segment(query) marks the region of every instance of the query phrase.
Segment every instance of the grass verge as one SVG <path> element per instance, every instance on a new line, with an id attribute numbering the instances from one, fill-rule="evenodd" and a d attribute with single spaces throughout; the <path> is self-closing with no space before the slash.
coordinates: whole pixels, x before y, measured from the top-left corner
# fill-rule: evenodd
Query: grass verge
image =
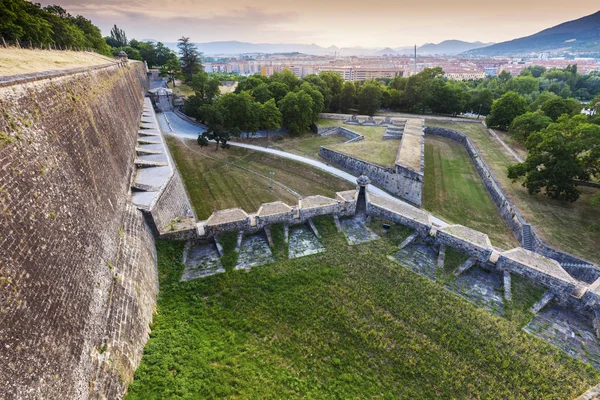
<path id="1" fill-rule="evenodd" d="M 315 220 L 327 251 L 317 255 L 281 261 L 255 268 L 250 272 L 233 271 L 197 280 L 175 283 L 176 279 L 162 280 L 154 328 L 126 399 L 199 398 L 395 398 L 418 399 L 445 398 L 517 398 L 521 399 L 572 398 L 596 383 L 600 375 L 594 369 L 546 343 L 517 329 L 517 325 L 478 308 L 432 282 L 389 260 L 386 256 L 398 250 L 391 241 L 384 239 L 349 247 L 342 234 L 336 232 L 332 219 L 328 217 Z M 160 276 L 171 276 L 181 269 L 173 265 L 180 259 L 181 243 L 160 242 L 158 248 Z"/>

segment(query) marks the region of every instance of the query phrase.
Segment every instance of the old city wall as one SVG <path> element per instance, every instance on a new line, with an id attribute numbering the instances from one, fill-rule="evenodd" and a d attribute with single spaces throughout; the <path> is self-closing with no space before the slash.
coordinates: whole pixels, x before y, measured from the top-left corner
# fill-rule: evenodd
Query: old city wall
<path id="1" fill-rule="evenodd" d="M 40 76 L 28 76 L 0 82 L 0 304 L 0 382 L 5 398 L 79 398 L 118 398 L 123 394 L 142 355 L 157 294 L 156 260 L 153 237 L 139 211 L 127 203 L 143 98 L 146 87 L 146 72 L 143 63 L 131 62 Z"/>

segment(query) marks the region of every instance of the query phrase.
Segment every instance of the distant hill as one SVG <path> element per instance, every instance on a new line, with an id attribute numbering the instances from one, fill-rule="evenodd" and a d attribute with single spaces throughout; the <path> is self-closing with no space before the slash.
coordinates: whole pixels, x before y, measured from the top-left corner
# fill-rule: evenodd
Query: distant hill
<path id="1" fill-rule="evenodd" d="M 493 43 L 472 42 L 468 42 L 457 40 L 447 40 L 440 43 L 436 44 L 429 43 L 419 47 L 417 50 L 418 54 L 429 55 L 454 55 L 462 53 L 467 51 L 484 47 L 491 45 Z"/>
<path id="2" fill-rule="evenodd" d="M 525 37 L 474 50 L 470 50 L 465 54 L 472 55 L 494 56 L 501 55 L 516 55 L 552 51 L 591 52 L 600 52 L 600 11 L 593 14 L 549 28 L 535 34 Z"/>

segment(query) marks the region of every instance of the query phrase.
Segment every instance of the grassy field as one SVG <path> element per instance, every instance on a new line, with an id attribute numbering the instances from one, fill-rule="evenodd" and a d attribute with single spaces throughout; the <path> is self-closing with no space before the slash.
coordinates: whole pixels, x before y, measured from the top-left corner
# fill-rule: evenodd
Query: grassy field
<path id="1" fill-rule="evenodd" d="M 347 144 L 341 143 L 327 146 L 330 148 L 383 166 L 394 166 L 400 141 L 396 140 L 382 140 L 386 127 L 380 127 L 361 126 L 349 125 L 344 125 L 343 121 L 324 119 L 319 119 L 316 125 L 323 126 L 333 126 L 340 125 L 365 136 L 364 140 Z"/>
<path id="2" fill-rule="evenodd" d="M 311 132 L 297 135 L 285 134 L 267 138 L 252 138 L 248 140 L 244 139 L 236 139 L 236 141 L 246 142 L 250 144 L 261 146 L 267 146 L 274 149 L 288 152 L 317 160 L 323 160 L 319 158 L 319 148 L 322 146 L 330 147 L 333 145 L 343 143 L 349 139 L 339 135 L 319 136 Z"/>
<path id="3" fill-rule="evenodd" d="M 90 52 L 62 51 L 35 50 L 11 48 L 8 49 L 0 48 L 0 76 L 4 76 L 33 73 L 44 71 L 51 71 L 69 69 L 114 63 L 117 61 L 113 58 Z"/>
<path id="4" fill-rule="evenodd" d="M 590 199 L 600 191 L 596 189 L 583 187 L 579 188 L 582 194 L 579 200 L 574 203 L 567 203 L 549 198 L 541 194 L 537 195 L 529 195 L 526 189 L 519 182 L 513 183 L 507 177 L 507 167 L 515 162 L 511 155 L 479 124 L 447 122 L 440 121 L 426 120 L 426 125 L 446 127 L 469 135 L 508 195 L 529 223 L 533 224 L 536 231 L 549 245 L 596 262 L 600 261 L 600 231 L 591 229 L 591 224 L 600 220 L 600 206 L 591 205 Z"/>
<path id="5" fill-rule="evenodd" d="M 514 248 L 519 244 L 502 218 L 483 184 L 464 147 L 455 141 L 439 137 L 427 136 L 425 140 L 425 173 L 423 195 L 423 207 L 427 210 L 447 221 L 464 225 L 488 234 L 493 244 L 506 249 Z"/>
<path id="6" fill-rule="evenodd" d="M 167 137 L 168 144 L 184 181 L 197 216 L 200 220 L 208 218 L 213 211 L 227 208 L 240 207 L 249 212 L 255 212 L 262 203 L 280 200 L 292 205 L 297 204 L 298 196 L 285 189 L 286 187 L 301 196 L 321 194 L 333 198 L 337 191 L 353 189 L 355 186 L 332 175 L 304 164 L 263 153 L 233 147 L 216 151 L 213 145 L 202 148 L 193 141 L 183 142 L 172 137 Z M 274 184 L 273 190 L 269 190 L 269 172 L 274 172 L 273 180 L 282 185 Z"/>
<path id="7" fill-rule="evenodd" d="M 179 283 L 183 243 L 158 241 L 160 291 L 157 310 L 141 364 L 129 389 L 127 400 L 144 399 L 250 398 L 271 399 L 310 398 L 317 399 L 364 398 L 399 399 L 465 398 L 500 399 L 570 399 L 582 393 L 600 378 L 599 372 L 518 328 L 518 323 L 497 317 L 477 307 L 428 280 L 389 260 L 386 256 L 397 250 L 392 240 L 383 239 L 357 246 L 348 246 L 341 233 L 337 233 L 331 217 L 322 217 L 315 220 L 327 251 L 318 255 L 289 260 L 283 257 L 281 234 L 276 237 L 276 263 L 254 268 L 250 272 L 232 271 L 230 261 L 225 274 Z"/>

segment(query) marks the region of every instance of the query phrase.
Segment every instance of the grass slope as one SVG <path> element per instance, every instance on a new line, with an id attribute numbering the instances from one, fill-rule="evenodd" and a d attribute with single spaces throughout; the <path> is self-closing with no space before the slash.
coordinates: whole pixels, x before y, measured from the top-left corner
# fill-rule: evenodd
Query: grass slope
<path id="1" fill-rule="evenodd" d="M 383 127 L 346 125 L 341 121 L 337 120 L 319 119 L 316 125 L 323 126 L 334 126 L 339 125 L 356 132 L 364 135 L 364 140 L 347 144 L 341 143 L 328 146 L 330 148 L 382 166 L 394 166 L 400 142 L 399 140 L 383 140 L 382 138 L 387 128 Z"/>
<path id="2" fill-rule="evenodd" d="M 590 201 L 593 196 L 600 193 L 599 189 L 579 187 L 582 194 L 579 200 L 573 203 L 568 203 L 551 199 L 542 194 L 534 195 L 529 195 L 526 189 L 518 182 L 513 183 L 507 177 L 507 167 L 516 162 L 504 148 L 479 124 L 450 122 L 426 120 L 426 125 L 443 127 L 465 133 L 473 140 L 483 158 L 488 164 L 508 195 L 529 223 L 533 224 L 537 233 L 551 246 L 596 262 L 600 259 L 600 231 L 591 229 L 591 224 L 600 220 L 600 207 L 592 205 Z"/>
<path id="3" fill-rule="evenodd" d="M 167 137 L 167 141 L 182 177 L 198 218 L 206 220 L 214 210 L 240 207 L 249 212 L 255 212 L 262 203 L 280 200 L 292 205 L 296 204 L 298 200 L 296 196 L 278 185 L 273 184 L 273 190 L 269 190 L 269 172 L 275 172 L 274 180 L 291 189 L 302 196 L 321 194 L 333 198 L 336 192 L 355 188 L 351 184 L 325 172 L 298 162 L 285 159 L 272 155 L 234 147 L 224 150 L 215 151 L 213 145 L 202 148 L 193 141 L 183 142 L 172 137 Z"/>
<path id="4" fill-rule="evenodd" d="M 505 222 L 502 218 L 482 182 L 463 145 L 451 140 L 432 136 L 427 136 L 425 140 L 425 172 L 423 196 L 424 208 L 449 222 L 461 224 L 488 234 L 493 244 L 508 250 L 519 245 Z"/>
<path id="5" fill-rule="evenodd" d="M 203 279 L 178 283 L 182 268 L 180 263 L 183 244 L 174 242 L 158 242 L 160 291 L 153 329 L 141 363 L 129 388 L 127 400 L 142 399 L 252 398 L 269 399 L 294 398 L 379 398 L 428 399 L 434 398 L 567 399 L 581 393 L 598 380 L 598 372 L 555 348 L 519 330 L 514 323 L 494 316 L 389 260 L 386 256 L 398 249 L 389 240 L 380 240 L 357 246 L 348 246 L 342 235 L 336 232 L 331 217 L 316 220 L 327 251 L 318 255 L 291 260 L 284 259 L 279 250 L 277 263 L 254 268 L 251 272 L 233 271 Z"/>

